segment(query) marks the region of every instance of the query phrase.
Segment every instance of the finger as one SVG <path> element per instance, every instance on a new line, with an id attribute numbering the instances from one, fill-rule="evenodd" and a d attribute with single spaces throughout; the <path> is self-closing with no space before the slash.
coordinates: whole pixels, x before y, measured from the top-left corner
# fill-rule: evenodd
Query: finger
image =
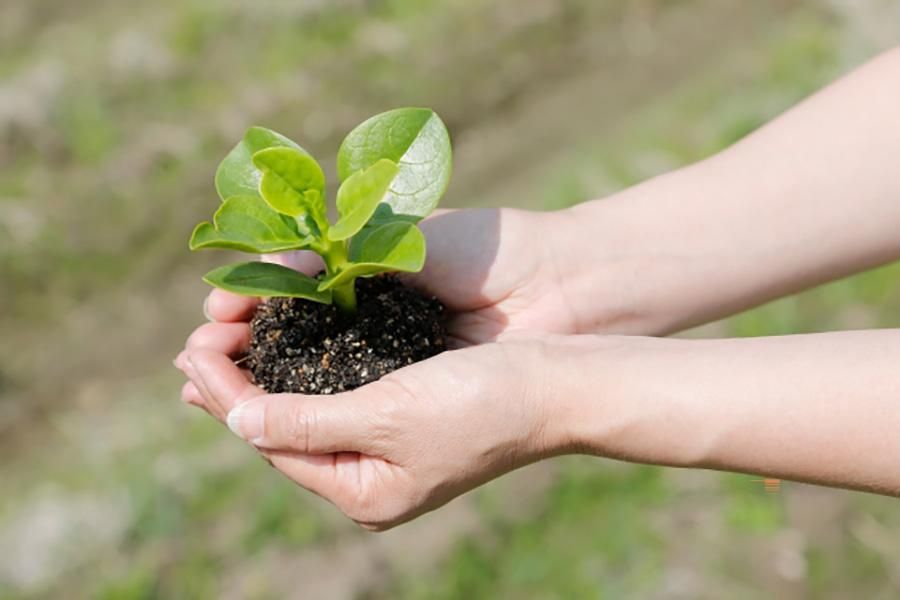
<path id="1" fill-rule="evenodd" d="M 187 365 L 187 350 L 182 350 L 176 357 L 173 361 L 173 365 L 178 369 L 185 373 Z"/>
<path id="2" fill-rule="evenodd" d="M 190 380 L 183 388 L 182 399 L 186 402 L 197 405 L 209 414 L 224 424 L 228 412 L 218 404 L 207 390 L 205 385 L 193 365 L 188 358 L 188 350 L 183 350 L 173 362 Z M 240 371 L 249 382 L 253 374 L 246 370 L 240 369 Z"/>
<path id="3" fill-rule="evenodd" d="M 221 322 L 234 322 L 249 321 L 260 302 L 260 298 L 239 295 L 216 288 L 211 291 L 204 303 L 204 314 L 211 320 Z"/>
<path id="4" fill-rule="evenodd" d="M 212 290 L 204 302 L 204 314 L 210 321 L 227 322 L 250 321 L 261 298 L 239 295 L 216 288 Z M 270 262 L 283 265 L 313 276 L 324 268 L 324 263 L 317 253 L 306 251 L 274 254 L 266 254 L 261 256 L 262 262 Z"/>
<path id="5" fill-rule="evenodd" d="M 215 411 L 217 417 L 221 419 L 237 405 L 251 398 L 265 394 L 262 389 L 252 384 L 245 374 L 225 354 L 205 348 L 196 348 L 188 351 L 188 372 L 192 373 L 191 378 L 202 394 L 209 408 Z"/>
<path id="6" fill-rule="evenodd" d="M 324 262 L 320 255 L 311 251 L 298 251 L 273 254 L 265 254 L 261 256 L 261 261 L 278 264 L 288 267 L 308 275 L 313 276 L 324 269 Z"/>
<path id="7" fill-rule="evenodd" d="M 371 470 L 384 472 L 395 467 L 390 462 L 352 452 L 317 455 L 306 455 L 274 450 L 261 449 L 260 453 L 268 460 L 269 464 L 300 486 L 314 493 L 333 504 L 364 529 L 382 532 L 411 518 L 416 515 L 402 510 L 395 519 L 378 518 L 386 503 L 391 504 L 391 498 L 380 498 L 369 507 L 361 500 L 367 487 L 373 484 Z"/>
<path id="8" fill-rule="evenodd" d="M 233 358 L 244 355 L 249 350 L 251 337 L 250 328 L 246 323 L 221 323 L 217 322 L 204 324 L 196 328 L 189 337 L 186 343 L 187 350 L 204 348 L 225 354 Z"/>
<path id="9" fill-rule="evenodd" d="M 190 379 L 182 386 L 181 393 L 181 399 L 186 403 L 202 408 L 208 413 L 212 414 L 205 400 L 201 391 L 191 378 L 195 376 L 195 372 L 192 366 L 188 364 L 187 355 L 187 351 L 183 349 L 172 363 Z"/>
<path id="10" fill-rule="evenodd" d="M 184 402 L 191 405 L 199 407 L 208 412 L 203 396 L 195 384 L 191 381 L 187 381 L 183 386 L 181 392 L 181 397 Z"/>
<path id="11" fill-rule="evenodd" d="M 190 360 L 186 350 L 179 355 L 177 360 L 181 360 L 183 364 L 180 368 L 189 379 L 189 382 L 194 388 L 200 396 L 200 406 L 209 414 L 218 420 L 224 423 L 227 413 L 215 402 L 208 392 L 203 382 Z"/>
<path id="12" fill-rule="evenodd" d="M 364 458 L 357 452 L 345 452 L 317 455 L 306 455 L 273 450 L 260 450 L 261 454 L 268 458 L 271 465 L 297 484 L 337 506 L 344 513 L 366 529 L 384 529 L 377 526 L 370 526 L 360 519 L 358 507 L 364 479 L 362 462 Z M 370 456 L 365 460 L 373 460 Z"/>
<path id="13" fill-rule="evenodd" d="M 446 324 L 448 334 L 459 342 L 463 347 L 495 341 L 507 325 L 505 317 L 493 314 L 493 311 L 469 311 L 451 315 Z"/>
<path id="14" fill-rule="evenodd" d="M 184 402 L 196 406 L 202 406 L 203 402 L 203 399 L 195 384 L 191 381 L 187 381 L 181 388 L 181 397 Z"/>
<path id="15" fill-rule="evenodd" d="M 329 396 L 309 396 L 298 394 L 277 394 L 251 399 L 238 405 L 228 414 L 227 424 L 236 434 L 259 447 L 316 455 L 348 451 L 378 454 L 378 441 L 389 437 L 385 420 L 380 418 L 379 402 L 361 389 L 357 391 Z"/>
<path id="16" fill-rule="evenodd" d="M 274 450 L 261 449 L 260 453 L 270 461 L 271 465 L 297 484 L 329 501 L 334 503 L 338 492 L 335 464 L 337 455 L 332 454 L 314 455 L 304 455 Z"/>
<path id="17" fill-rule="evenodd" d="M 459 337 L 448 334 L 446 340 L 446 348 L 449 350 L 456 350 L 465 348 L 474 344 L 471 341 L 463 337 Z"/>

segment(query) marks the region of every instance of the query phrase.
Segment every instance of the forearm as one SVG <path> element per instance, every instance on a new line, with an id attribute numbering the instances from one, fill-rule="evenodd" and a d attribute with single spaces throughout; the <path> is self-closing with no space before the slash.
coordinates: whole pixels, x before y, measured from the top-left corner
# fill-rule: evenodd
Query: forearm
<path id="1" fill-rule="evenodd" d="M 555 249 L 566 283 L 566 292 L 577 313 L 580 332 L 668 333 L 735 313 L 754 305 L 900 258 L 900 110 L 900 50 L 878 58 L 830 86 L 725 151 L 705 161 L 649 181 L 606 199 L 575 207 L 561 214 L 565 236 Z"/>
<path id="2" fill-rule="evenodd" d="M 685 340 L 629 337 L 588 339 L 565 363 L 570 373 L 556 379 L 571 382 L 554 403 L 558 415 L 560 448 L 647 463 L 756 473 L 767 476 L 900 495 L 900 368 L 900 330 L 877 331 L 720 340 Z"/>

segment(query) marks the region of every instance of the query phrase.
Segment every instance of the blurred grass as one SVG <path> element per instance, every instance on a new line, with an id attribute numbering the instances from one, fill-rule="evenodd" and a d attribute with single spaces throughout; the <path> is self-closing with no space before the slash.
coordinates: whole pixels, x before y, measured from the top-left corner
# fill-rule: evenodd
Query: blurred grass
<path id="1" fill-rule="evenodd" d="M 898 11 L 888 2 L 638 2 L 623 4 L 582 1 L 319 2 L 163 1 L 153 5 L 39 0 L 0 5 L 0 305 L 0 326 L 7 360 L 0 364 L 0 427 L 12 441 L 4 460 L 0 506 L 0 597 L 147 598 L 189 597 L 556 598 L 578 597 L 747 598 L 894 597 L 900 590 L 900 546 L 893 539 L 900 517 L 894 500 L 785 483 L 780 494 L 767 494 L 752 476 L 673 471 L 573 457 L 525 469 L 407 527 L 376 539 L 356 531 L 325 504 L 285 482 L 213 422 L 173 404 L 178 384 L 166 363 L 198 317 L 199 273 L 218 257 L 186 257 L 185 241 L 194 222 L 209 215 L 214 164 L 248 123 L 262 122 L 300 140 L 318 156 L 332 156 L 342 133 L 365 115 L 398 104 L 432 104 L 447 120 L 455 137 L 458 169 L 448 202 L 455 205 L 508 204 L 553 209 L 603 195 L 724 148 L 899 35 L 889 18 Z M 900 266 L 892 265 L 770 304 L 709 328 L 715 334 L 747 336 L 895 325 L 900 314 Z M 533 496 L 527 504 L 510 480 Z"/>
<path id="2" fill-rule="evenodd" d="M 595 465 L 582 461 L 571 461 L 547 496 L 544 509 L 528 521 L 515 524 L 488 516 L 488 543 L 479 543 L 471 539 L 462 540 L 450 557 L 443 576 L 437 579 L 415 579 L 401 583 L 401 588 L 387 596 L 417 598 L 487 598 L 558 597 L 563 598 L 645 596 L 653 590 L 663 562 L 663 540 L 652 524 L 645 519 L 646 511 L 663 507 L 670 501 L 670 490 L 665 486 L 659 469 L 644 466 L 598 471 Z"/>

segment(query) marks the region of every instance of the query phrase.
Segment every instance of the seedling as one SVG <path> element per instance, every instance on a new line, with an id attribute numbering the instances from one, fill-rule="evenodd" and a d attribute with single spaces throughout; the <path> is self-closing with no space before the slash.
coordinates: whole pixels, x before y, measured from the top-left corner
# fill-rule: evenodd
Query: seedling
<path id="1" fill-rule="evenodd" d="M 423 268 L 426 251 L 425 238 L 416 223 L 432 212 L 447 187 L 451 169 L 451 147 L 447 130 L 437 115 L 428 108 L 400 108 L 371 117 L 351 131 L 341 144 L 337 158 L 337 171 L 341 182 L 336 196 L 337 221 L 329 222 L 325 198 L 325 176 L 317 161 L 295 142 L 269 129 L 252 126 L 220 164 L 215 175 L 215 185 L 222 202 L 211 222 L 202 222 L 194 229 L 190 242 L 190 249 L 219 248 L 260 254 L 306 249 L 322 255 L 326 271 L 319 277 L 311 277 L 280 265 L 255 261 L 221 266 L 204 275 L 204 280 L 211 285 L 242 295 L 297 297 L 327 304 L 333 303 L 348 314 L 356 311 L 355 279 L 385 272 L 417 272 Z"/>

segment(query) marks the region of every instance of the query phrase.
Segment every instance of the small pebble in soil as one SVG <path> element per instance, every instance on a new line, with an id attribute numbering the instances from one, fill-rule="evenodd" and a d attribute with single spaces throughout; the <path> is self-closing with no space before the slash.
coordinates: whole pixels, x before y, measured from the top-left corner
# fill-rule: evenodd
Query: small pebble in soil
<path id="1" fill-rule="evenodd" d="M 351 390 L 378 379 L 389 372 L 436 355 L 446 349 L 443 305 L 435 298 L 426 296 L 404 285 L 395 276 L 383 275 L 370 278 L 359 278 L 356 283 L 358 307 L 356 315 L 343 315 L 337 307 L 297 298 L 271 298 L 260 304 L 251 322 L 251 347 L 244 364 L 251 370 L 256 384 L 271 393 L 289 392 L 311 394 L 329 394 Z"/>

